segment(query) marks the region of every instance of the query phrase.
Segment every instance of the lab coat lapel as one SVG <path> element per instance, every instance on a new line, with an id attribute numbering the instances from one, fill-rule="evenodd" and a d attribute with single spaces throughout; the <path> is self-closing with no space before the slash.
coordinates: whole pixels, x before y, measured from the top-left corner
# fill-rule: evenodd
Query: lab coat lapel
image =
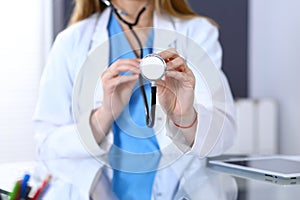
<path id="1" fill-rule="evenodd" d="M 161 13 L 159 13 L 155 11 L 154 14 L 153 24 L 154 28 L 154 38 L 153 49 L 154 53 L 156 53 L 164 50 L 170 48 L 176 48 L 176 34 L 175 25 L 173 20 L 171 16 Z"/>
<path id="2" fill-rule="evenodd" d="M 101 63 L 104 63 L 104 65 L 101 65 L 107 67 L 109 63 L 109 35 L 107 29 L 107 27 L 111 11 L 111 9 L 112 8 L 108 7 L 100 14 L 99 15 L 97 21 L 96 19 L 96 24 L 93 24 L 94 28 L 94 33 L 92 36 L 91 41 L 91 45 L 89 51 L 89 55 L 94 52 L 95 49 L 99 48 L 103 49 L 101 51 Z"/>

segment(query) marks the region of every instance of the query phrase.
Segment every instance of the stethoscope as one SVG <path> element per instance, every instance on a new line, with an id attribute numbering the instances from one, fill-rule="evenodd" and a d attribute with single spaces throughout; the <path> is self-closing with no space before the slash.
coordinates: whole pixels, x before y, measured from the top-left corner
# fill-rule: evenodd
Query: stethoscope
<path id="1" fill-rule="evenodd" d="M 140 66 L 141 74 L 139 78 L 140 87 L 143 98 L 144 105 L 146 118 L 146 125 L 150 128 L 154 127 L 155 115 L 156 98 L 157 88 L 154 82 L 162 79 L 166 71 L 166 64 L 163 58 L 156 54 L 150 54 L 144 57 L 143 52 L 143 47 L 140 39 L 136 33 L 133 29 L 134 26 L 138 24 L 141 16 L 150 4 L 148 3 L 140 10 L 134 22 L 132 23 L 127 21 L 123 19 L 121 15 L 127 15 L 127 13 L 123 11 L 119 10 L 108 0 L 102 0 L 106 5 L 111 7 L 113 11 L 120 21 L 127 25 L 136 40 L 138 44 L 140 49 L 140 53 L 139 58 L 141 58 Z M 151 107 L 149 112 L 149 107 L 146 94 L 143 79 L 144 78 L 151 82 Z"/>

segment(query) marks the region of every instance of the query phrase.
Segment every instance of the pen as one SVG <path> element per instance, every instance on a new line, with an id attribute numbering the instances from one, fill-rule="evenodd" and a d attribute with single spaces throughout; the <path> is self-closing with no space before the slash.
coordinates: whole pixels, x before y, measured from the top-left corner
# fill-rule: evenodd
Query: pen
<path id="1" fill-rule="evenodd" d="M 10 194 L 8 199 L 11 200 L 16 200 L 18 195 L 21 183 L 21 181 L 17 181 L 14 187 L 12 192 Z"/>
<path id="2" fill-rule="evenodd" d="M 37 191 L 32 199 L 33 200 L 38 200 L 41 195 L 44 191 L 48 184 L 51 178 L 50 174 L 49 177 L 48 175 L 42 183 L 40 187 Z"/>
<path id="3" fill-rule="evenodd" d="M 38 195 L 38 199 L 43 199 L 44 196 L 47 192 L 51 185 L 49 182 L 41 192 L 39 196 Z"/>
<path id="4" fill-rule="evenodd" d="M 27 185 L 26 190 L 25 199 L 28 200 L 29 196 L 29 194 L 32 188 L 30 188 L 32 187 Z"/>
<path id="5" fill-rule="evenodd" d="M 0 193 L 5 195 L 8 196 L 9 196 L 10 192 L 9 192 L 5 190 L 2 190 L 0 187 Z"/>
<path id="6" fill-rule="evenodd" d="M 20 198 L 21 200 L 25 200 L 26 196 L 27 181 L 28 182 L 30 178 L 30 175 L 29 174 L 25 174 L 22 182 L 21 189 L 21 193 Z"/>

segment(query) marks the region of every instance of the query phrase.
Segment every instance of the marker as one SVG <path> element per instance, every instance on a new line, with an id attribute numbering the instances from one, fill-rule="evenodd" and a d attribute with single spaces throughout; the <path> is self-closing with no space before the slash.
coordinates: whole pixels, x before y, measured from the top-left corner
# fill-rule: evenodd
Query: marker
<path id="1" fill-rule="evenodd" d="M 51 178 L 50 174 L 49 177 L 48 175 L 42 183 L 40 187 L 37 191 L 32 199 L 33 200 L 38 200 L 43 192 L 44 192 L 46 187 L 47 187 L 48 184 L 51 179 Z"/>
<path id="2" fill-rule="evenodd" d="M 27 185 L 26 189 L 25 198 L 26 196 L 25 200 L 28 200 L 29 194 L 32 188 L 31 187 Z M 30 200 L 31 200 L 31 199 L 30 198 Z"/>
<path id="3" fill-rule="evenodd" d="M 39 199 L 43 199 L 49 188 L 50 188 L 51 184 L 48 183 L 45 187 L 41 192 L 38 198 Z"/>
<path id="4" fill-rule="evenodd" d="M 21 183 L 21 181 L 17 181 L 14 187 L 12 192 L 10 194 L 8 199 L 11 200 L 16 200 L 18 195 Z"/>
<path id="5" fill-rule="evenodd" d="M 21 200 L 25 200 L 26 196 L 26 192 L 27 184 L 30 178 L 30 175 L 29 174 L 25 174 L 22 182 L 21 189 L 21 194 L 20 198 Z"/>

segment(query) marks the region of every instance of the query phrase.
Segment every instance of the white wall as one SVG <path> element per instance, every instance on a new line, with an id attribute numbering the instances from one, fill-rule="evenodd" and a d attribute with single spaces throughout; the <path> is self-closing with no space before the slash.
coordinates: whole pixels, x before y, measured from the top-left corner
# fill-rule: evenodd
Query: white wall
<path id="1" fill-rule="evenodd" d="M 0 22 L 1 26 L 0 39 L 0 89 L 1 93 L 0 100 L 0 163 L 5 162 L 35 160 L 35 146 L 33 129 L 32 124 L 32 117 L 35 106 L 40 76 L 45 59 L 46 52 L 49 48 L 50 43 L 46 42 L 50 36 L 45 32 L 49 32 L 49 28 L 44 30 L 44 26 L 50 27 L 49 22 L 45 21 L 45 17 L 47 13 L 44 8 L 47 1 L 35 0 L 30 0 L 24 1 L 18 0 L 16 1 L 2 1 L 0 4 Z"/>
<path id="2" fill-rule="evenodd" d="M 250 0 L 250 25 L 249 29 L 250 43 L 249 59 L 250 63 L 249 68 L 250 92 L 250 96 L 254 98 L 273 97 L 279 102 L 280 115 L 279 122 L 279 145 L 281 153 L 290 154 L 300 154 L 300 147 L 299 143 L 300 139 L 300 11 L 300 0 Z"/>

